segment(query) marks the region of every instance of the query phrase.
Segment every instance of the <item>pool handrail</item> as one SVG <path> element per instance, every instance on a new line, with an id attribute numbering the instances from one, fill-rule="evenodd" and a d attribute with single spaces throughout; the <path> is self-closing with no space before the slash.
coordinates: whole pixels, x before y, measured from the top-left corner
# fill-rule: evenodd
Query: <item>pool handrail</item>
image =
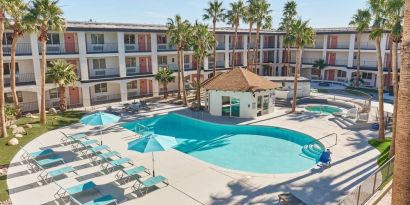
<path id="1" fill-rule="evenodd" d="M 332 137 L 330 136 L 335 136 L 335 144 L 331 146 L 327 147 L 325 145 L 325 148 L 329 148 L 337 145 L 338 139 L 338 134 L 336 133 L 331 133 L 329 134 L 324 136 L 318 139 L 316 139 L 309 144 L 316 142 L 319 142 L 324 139 L 327 138 Z"/>

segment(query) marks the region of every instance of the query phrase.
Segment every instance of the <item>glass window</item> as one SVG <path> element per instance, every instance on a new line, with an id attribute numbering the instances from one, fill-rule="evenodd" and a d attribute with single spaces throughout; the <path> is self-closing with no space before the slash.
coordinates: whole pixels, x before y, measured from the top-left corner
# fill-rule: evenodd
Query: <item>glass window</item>
<path id="1" fill-rule="evenodd" d="M 12 44 L 13 36 L 12 38 L 12 33 L 4 33 L 3 35 L 3 39 L 2 44 L 5 45 L 10 45 Z"/>
<path id="2" fill-rule="evenodd" d="M 8 103 L 13 103 L 12 94 L 13 93 L 6 93 L 4 94 L 5 98 L 5 102 Z M 23 102 L 22 92 L 20 91 L 15 92 L 17 93 L 18 100 L 19 102 Z"/>
<path id="3" fill-rule="evenodd" d="M 134 57 L 127 57 L 126 60 L 126 67 L 129 68 L 133 68 L 137 66 L 136 63 L 136 58 Z"/>
<path id="4" fill-rule="evenodd" d="M 222 116 L 230 116 L 230 111 L 231 107 L 230 102 L 230 97 L 228 96 L 222 96 Z"/>
<path id="5" fill-rule="evenodd" d="M 185 55 L 184 58 L 184 62 L 185 64 L 189 64 L 190 62 L 190 56 L 189 55 Z"/>
<path id="6" fill-rule="evenodd" d="M 94 44 L 104 44 L 104 34 L 91 34 L 91 43 Z"/>
<path id="7" fill-rule="evenodd" d="M 346 77 L 346 72 L 338 70 L 337 73 L 337 77 Z"/>
<path id="8" fill-rule="evenodd" d="M 267 95 L 263 97 L 263 110 L 265 110 L 265 111 L 269 109 L 269 96 Z"/>
<path id="9" fill-rule="evenodd" d="M 3 63 L 4 69 L 4 75 L 9 75 L 10 73 L 11 67 L 11 63 Z M 19 69 L 17 61 L 16 63 L 16 74 L 20 73 L 19 72 Z"/>
<path id="10" fill-rule="evenodd" d="M 160 34 L 157 36 L 157 43 L 160 44 L 167 44 L 167 40 L 166 35 Z"/>
<path id="11" fill-rule="evenodd" d="M 58 33 L 50 33 L 52 34 L 48 34 L 47 37 L 47 44 L 50 45 L 56 45 L 60 44 L 60 37 Z"/>
<path id="12" fill-rule="evenodd" d="M 93 59 L 93 69 L 105 69 L 106 67 L 106 63 L 105 59 Z"/>
<path id="13" fill-rule="evenodd" d="M 107 92 L 107 83 L 100 83 L 102 84 L 98 84 L 94 85 L 95 91 L 95 93 L 103 93 Z"/>
<path id="14" fill-rule="evenodd" d="M 240 117 L 240 100 L 237 98 L 231 98 L 231 116 L 236 117 Z"/>
<path id="15" fill-rule="evenodd" d="M 52 88 L 54 89 L 50 89 L 49 92 L 50 99 L 54 99 L 59 98 L 59 95 L 58 88 Z"/>
<path id="16" fill-rule="evenodd" d="M 167 61 L 167 56 L 158 56 L 158 64 L 161 65 L 167 65 L 168 64 Z"/>
<path id="17" fill-rule="evenodd" d="M 372 73 L 362 73 L 362 79 L 366 79 L 371 80 L 372 78 Z"/>
<path id="18" fill-rule="evenodd" d="M 135 44 L 136 40 L 135 42 L 135 35 L 133 34 L 125 34 L 124 37 L 124 43 L 127 44 Z"/>
<path id="19" fill-rule="evenodd" d="M 127 86 L 128 89 L 137 89 L 138 87 L 138 81 L 132 81 L 128 83 Z"/>

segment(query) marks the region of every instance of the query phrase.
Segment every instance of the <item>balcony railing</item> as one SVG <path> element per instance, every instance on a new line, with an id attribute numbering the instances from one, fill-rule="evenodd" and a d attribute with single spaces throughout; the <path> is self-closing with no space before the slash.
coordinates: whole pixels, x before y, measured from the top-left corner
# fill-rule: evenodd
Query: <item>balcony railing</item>
<path id="1" fill-rule="evenodd" d="M 238 42 L 238 46 L 237 44 L 236 49 L 243 49 L 243 47 L 244 49 L 243 44 L 239 44 Z M 229 48 L 232 50 L 234 46 L 233 44 L 230 44 Z"/>
<path id="2" fill-rule="evenodd" d="M 367 67 L 377 67 L 377 61 L 365 60 L 361 60 L 360 62 L 360 66 Z M 357 64 L 357 60 L 354 60 L 353 65 L 354 66 L 358 65 Z"/>
<path id="3" fill-rule="evenodd" d="M 375 44 L 371 42 L 361 42 L 360 44 L 360 48 L 364 50 L 374 50 L 375 48 Z M 355 43 L 355 49 L 358 49 L 358 47 Z"/>
<path id="4" fill-rule="evenodd" d="M 172 47 L 168 45 L 170 44 L 158 44 L 157 46 L 157 50 L 160 51 L 176 51 L 176 47 Z"/>
<path id="5" fill-rule="evenodd" d="M 328 47 L 328 49 L 349 49 L 350 45 L 350 43 L 348 42 L 338 42 L 336 46 L 337 47 L 331 47 L 333 46 L 329 44 Z"/>
<path id="6" fill-rule="evenodd" d="M 196 67 L 192 67 L 194 66 L 190 63 L 184 63 L 184 70 L 192 70 L 196 69 Z"/>
<path id="7" fill-rule="evenodd" d="M 216 63 L 216 67 L 219 68 L 225 68 L 225 61 L 223 60 L 217 60 Z M 208 68 L 213 68 L 214 63 L 213 61 L 209 61 L 208 66 L 210 67 Z"/>
<path id="8" fill-rule="evenodd" d="M 218 42 L 217 47 L 216 45 L 216 50 L 224 50 L 225 48 L 225 42 Z"/>
<path id="9" fill-rule="evenodd" d="M 117 102 L 121 101 L 121 95 L 119 94 L 116 94 L 112 95 L 101 95 L 93 97 L 90 99 L 91 103 L 91 105 L 95 105 L 108 103 Z"/>
<path id="10" fill-rule="evenodd" d="M 309 64 L 313 65 L 317 59 L 315 58 L 302 58 L 303 65 L 304 64 Z"/>
<path id="11" fill-rule="evenodd" d="M 304 48 L 311 49 L 323 49 L 323 42 L 317 42 L 313 45 L 304 46 L 306 47 Z"/>
<path id="12" fill-rule="evenodd" d="M 333 62 L 328 62 L 327 64 L 331 66 L 347 66 L 348 62 L 348 60 L 336 60 Z"/>
<path id="13" fill-rule="evenodd" d="M 16 55 L 30 55 L 32 54 L 31 45 L 30 43 L 17 43 L 16 46 Z M 3 50 L 3 54 L 6 55 L 11 55 L 11 45 L 2 45 Z"/>
<path id="14" fill-rule="evenodd" d="M 87 53 L 111 53 L 118 52 L 118 43 L 107 43 L 103 44 L 87 44 Z"/>
<path id="15" fill-rule="evenodd" d="M 142 75 L 147 74 L 152 74 L 152 70 L 150 69 L 146 69 L 149 71 L 145 72 L 141 72 L 140 68 L 138 67 L 127 67 L 126 70 L 127 77 L 128 76 Z"/>
<path id="16" fill-rule="evenodd" d="M 274 56 L 269 56 L 268 58 L 264 58 L 263 61 L 265 63 L 273 63 L 274 61 Z"/>
<path id="17" fill-rule="evenodd" d="M 89 75 L 91 79 L 95 79 L 111 77 L 119 77 L 119 69 L 117 68 L 107 68 L 103 69 L 95 69 L 89 70 Z"/>
<path id="18" fill-rule="evenodd" d="M 265 43 L 264 48 L 275 48 L 275 42 L 267 42 L 269 43 Z"/>
<path id="19" fill-rule="evenodd" d="M 153 92 L 150 91 L 146 92 L 131 91 L 127 93 L 127 97 L 128 99 L 129 100 L 145 97 L 153 96 Z"/>
<path id="20" fill-rule="evenodd" d="M 46 47 L 46 53 L 49 55 L 51 55 L 56 54 L 54 55 L 61 54 L 78 54 L 78 47 L 74 44 L 47 44 Z M 42 51 L 42 46 L 43 45 L 39 44 L 39 51 L 40 55 Z"/>
<path id="21" fill-rule="evenodd" d="M 20 74 L 16 74 L 16 85 L 24 85 L 35 84 L 35 74 L 33 73 L 18 73 Z M 4 80 L 5 80 L 4 83 L 5 86 L 9 86 L 10 84 L 10 75 L 5 75 Z"/>
<path id="22" fill-rule="evenodd" d="M 146 47 L 146 48 L 142 50 L 140 49 L 138 44 L 125 44 L 125 52 L 130 52 L 128 53 L 137 52 L 151 52 L 151 50 Z"/>
<path id="23" fill-rule="evenodd" d="M 37 111 L 39 109 L 38 104 L 38 102 L 36 101 L 34 102 L 20 102 L 19 105 L 22 112 L 28 112 Z"/>

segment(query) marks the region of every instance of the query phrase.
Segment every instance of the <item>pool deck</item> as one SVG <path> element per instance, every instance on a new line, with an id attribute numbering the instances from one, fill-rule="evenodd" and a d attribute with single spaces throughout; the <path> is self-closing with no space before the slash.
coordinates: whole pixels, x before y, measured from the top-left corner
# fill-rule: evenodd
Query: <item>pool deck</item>
<path id="1" fill-rule="evenodd" d="M 27 145 L 25 149 L 31 152 L 46 148 L 52 148 L 62 155 L 67 165 L 75 167 L 78 171 L 78 175 L 71 175 L 63 179 L 58 179 L 58 183 L 66 187 L 86 182 L 92 180 L 97 184 L 97 191 L 92 191 L 76 196 L 82 203 L 102 195 L 111 194 L 118 200 L 119 204 L 129 204 L 150 205 L 157 204 L 184 205 L 207 204 L 278 204 L 278 194 L 284 192 L 291 192 L 308 204 L 337 204 L 344 196 L 377 168 L 376 159 L 379 153 L 366 142 L 378 134 L 365 129 L 361 129 L 354 125 L 331 116 L 323 116 L 311 113 L 293 114 L 286 114 L 287 109 L 278 109 L 275 113 L 255 119 L 234 119 L 211 116 L 205 113 L 195 113 L 177 106 L 167 105 L 161 105 L 149 112 L 124 117 L 123 121 L 127 122 L 132 120 L 170 112 L 176 112 L 200 119 L 218 123 L 276 126 L 291 129 L 305 133 L 317 139 L 332 133 L 338 133 L 338 144 L 331 147 L 333 164 L 330 168 L 315 167 L 304 172 L 289 174 L 260 174 L 246 173 L 220 168 L 175 150 L 155 153 L 155 168 L 157 175 L 162 175 L 169 179 L 170 186 L 162 186 L 156 190 L 151 190 L 144 196 L 131 191 L 132 182 L 121 185 L 115 181 L 115 172 L 108 174 L 101 172 L 99 166 L 91 165 L 87 159 L 77 159 L 69 146 L 61 146 L 59 142 L 62 136 L 59 132 L 73 133 L 95 131 L 92 127 L 77 124 L 57 130 L 46 133 Z M 37 178 L 38 173 L 29 172 L 20 159 L 20 151 L 13 160 L 8 171 L 7 180 L 11 199 L 14 205 L 60 204 L 52 197 L 58 188 L 54 183 L 48 184 L 38 183 Z M 127 150 L 127 142 L 139 137 L 132 132 L 124 129 L 117 125 L 102 133 L 101 139 L 114 150 L 132 159 L 135 164 L 151 168 L 151 155 L 132 152 Z M 100 136 L 92 137 L 100 141 Z M 142 179 L 146 179 L 148 175 L 142 175 Z"/>

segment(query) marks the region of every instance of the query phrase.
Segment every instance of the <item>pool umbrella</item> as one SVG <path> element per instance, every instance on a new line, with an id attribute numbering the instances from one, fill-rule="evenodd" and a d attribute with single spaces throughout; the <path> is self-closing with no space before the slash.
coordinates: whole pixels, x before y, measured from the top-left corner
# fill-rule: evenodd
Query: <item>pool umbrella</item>
<path id="1" fill-rule="evenodd" d="M 90 115 L 87 115 L 81 118 L 80 121 L 82 124 L 96 126 L 101 126 L 113 124 L 119 121 L 120 117 L 112 114 L 102 112 L 98 112 Z M 100 128 L 100 135 L 102 134 L 102 130 Z M 102 143 L 102 138 L 101 140 L 101 145 Z"/>
<path id="2" fill-rule="evenodd" d="M 152 160 L 153 176 L 155 176 L 154 156 L 154 152 L 164 151 L 173 147 L 177 145 L 177 140 L 173 137 L 168 136 L 153 134 L 149 134 L 139 139 L 137 139 L 128 143 L 128 150 L 136 151 L 142 153 L 146 153 L 151 152 L 152 154 Z"/>

